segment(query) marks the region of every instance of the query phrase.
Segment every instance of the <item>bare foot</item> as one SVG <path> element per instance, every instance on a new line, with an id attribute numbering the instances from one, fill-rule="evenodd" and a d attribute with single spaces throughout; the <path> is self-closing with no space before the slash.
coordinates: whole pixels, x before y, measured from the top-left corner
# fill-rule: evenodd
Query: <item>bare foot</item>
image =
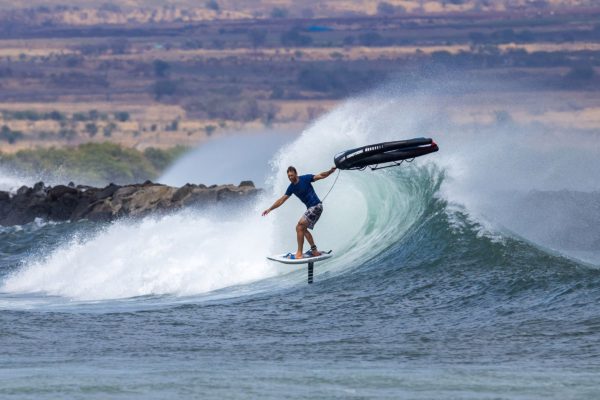
<path id="1" fill-rule="evenodd" d="M 315 257 L 320 256 L 322 253 L 317 250 L 313 250 L 315 251 L 312 251 L 312 256 Z"/>
<path id="2" fill-rule="evenodd" d="M 295 259 L 299 259 L 303 258 L 303 254 L 302 253 L 298 253 L 298 251 L 295 255 Z"/>

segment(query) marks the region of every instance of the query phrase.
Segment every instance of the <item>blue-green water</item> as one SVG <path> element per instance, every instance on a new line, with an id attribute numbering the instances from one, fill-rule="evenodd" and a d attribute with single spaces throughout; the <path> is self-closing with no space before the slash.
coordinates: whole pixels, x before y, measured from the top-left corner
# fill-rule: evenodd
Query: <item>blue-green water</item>
<path id="1" fill-rule="evenodd" d="M 314 285 L 305 284 L 305 270 L 287 271 L 257 281 L 196 295 L 163 294 L 117 299 L 76 299 L 44 292 L 44 282 L 37 293 L 13 292 L 11 277 L 30 266 L 18 264 L 39 248 L 49 249 L 59 246 L 67 235 L 92 231 L 90 241 L 99 241 L 97 227 L 87 223 L 6 228 L 1 232 L 3 292 L 0 297 L 2 337 L 0 392 L 3 398 L 112 397 L 164 398 L 172 396 L 214 398 L 281 397 L 310 398 L 357 398 L 384 397 L 435 398 L 596 398 L 600 392 L 598 381 L 600 349 L 600 270 L 544 252 L 522 241 L 481 236 L 476 225 L 456 229 L 456 220 L 450 224 L 443 200 L 433 200 L 404 236 L 377 255 L 371 255 L 350 268 L 318 267 Z M 77 284 L 59 272 L 46 276 L 48 288 L 56 278 Z"/>
<path id="2" fill-rule="evenodd" d="M 309 173 L 326 169 L 335 150 L 387 137 L 362 135 L 366 126 L 377 126 L 372 115 L 363 116 L 353 125 L 346 122 L 354 112 L 342 109 L 309 129 L 288 148 L 274 156 L 271 187 L 257 203 L 238 209 L 185 210 L 171 215 L 101 225 L 88 222 L 54 224 L 42 223 L 0 229 L 0 397 L 4 399 L 109 398 L 307 398 L 597 399 L 600 395 L 600 272 L 593 260 L 598 254 L 593 224 L 586 224 L 585 241 L 569 225 L 566 231 L 552 219 L 557 209 L 567 215 L 574 195 L 590 207 L 583 217 L 569 213 L 569 221 L 597 221 L 592 194 L 553 195 L 552 212 L 544 220 L 541 204 L 535 204 L 534 231 L 515 216 L 530 215 L 526 197 L 512 203 L 509 189 L 524 191 L 529 186 L 514 169 L 498 171 L 492 153 L 477 156 L 478 164 L 469 164 L 457 149 L 457 137 L 437 137 L 442 152 L 398 170 L 344 172 L 324 204 L 323 216 L 314 232 L 317 243 L 336 252 L 335 258 L 316 265 L 315 284 L 306 284 L 306 269 L 267 262 L 265 255 L 292 249 L 295 237 L 294 225 L 303 208 L 293 199 L 264 219 L 260 214 L 285 188 L 285 169 L 290 163 Z M 587 181 L 574 188 L 555 175 L 540 189 L 595 189 Z M 314 184 L 323 197 L 333 178 Z M 568 248 L 561 248 L 560 237 L 569 236 Z M 501 197 L 488 190 L 491 186 L 503 189 Z M 490 178 L 488 184 L 477 178 L 478 171 Z M 294 158 L 309 148 L 311 157 Z M 585 252 L 587 262 L 574 256 Z M 522 168 L 523 174 L 539 173 Z"/>

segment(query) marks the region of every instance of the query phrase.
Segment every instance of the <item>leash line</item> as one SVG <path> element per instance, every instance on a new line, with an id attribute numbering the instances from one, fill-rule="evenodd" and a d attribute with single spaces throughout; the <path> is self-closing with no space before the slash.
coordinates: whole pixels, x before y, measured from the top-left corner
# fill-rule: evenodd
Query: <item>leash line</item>
<path id="1" fill-rule="evenodd" d="M 327 193 L 324 197 L 322 201 L 322 203 L 324 202 L 330 193 L 337 182 L 338 179 L 340 175 L 341 171 L 342 170 L 338 169 L 338 173 L 332 185 Z"/>

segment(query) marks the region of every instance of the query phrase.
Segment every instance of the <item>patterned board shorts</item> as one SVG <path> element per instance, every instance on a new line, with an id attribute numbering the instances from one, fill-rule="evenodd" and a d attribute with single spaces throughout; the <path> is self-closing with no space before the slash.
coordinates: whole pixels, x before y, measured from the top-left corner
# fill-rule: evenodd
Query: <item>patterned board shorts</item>
<path id="1" fill-rule="evenodd" d="M 308 228 L 312 230 L 319 219 L 322 213 L 323 209 L 322 203 L 320 203 L 316 205 L 307 209 L 303 216 L 307 221 L 308 223 Z"/>

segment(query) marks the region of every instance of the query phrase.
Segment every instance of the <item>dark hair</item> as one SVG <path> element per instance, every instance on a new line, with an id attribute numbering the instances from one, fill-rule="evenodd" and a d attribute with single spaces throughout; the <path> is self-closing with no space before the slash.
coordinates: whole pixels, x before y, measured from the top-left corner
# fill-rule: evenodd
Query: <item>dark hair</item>
<path id="1" fill-rule="evenodd" d="M 297 171 L 295 167 L 291 166 L 289 166 L 287 170 L 287 174 L 288 173 L 291 171 L 293 171 L 296 175 L 297 173 Z"/>

